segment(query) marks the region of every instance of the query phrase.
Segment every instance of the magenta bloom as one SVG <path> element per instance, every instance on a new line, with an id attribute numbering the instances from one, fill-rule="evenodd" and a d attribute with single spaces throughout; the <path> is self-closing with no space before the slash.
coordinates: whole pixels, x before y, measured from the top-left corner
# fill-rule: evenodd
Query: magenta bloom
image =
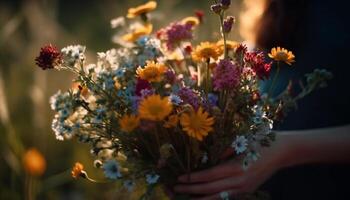
<path id="1" fill-rule="evenodd" d="M 172 70 L 167 70 L 164 75 L 165 75 L 165 79 L 166 79 L 168 83 L 173 84 L 175 83 L 177 78 L 175 72 Z"/>
<path id="2" fill-rule="evenodd" d="M 264 80 L 269 78 L 271 69 L 271 64 L 273 63 L 266 63 L 265 60 L 264 54 L 261 52 L 250 52 L 245 54 L 245 60 L 248 65 L 249 66 L 253 69 L 256 74 L 260 79 Z"/>
<path id="3" fill-rule="evenodd" d="M 54 46 L 50 44 L 41 48 L 40 54 L 39 55 L 35 60 L 37 65 L 44 70 L 47 69 L 51 69 L 58 65 L 62 63 L 62 55 L 58 49 Z"/>
<path id="4" fill-rule="evenodd" d="M 171 24 L 163 30 L 165 31 L 161 33 L 165 34 L 164 35 L 164 38 L 166 42 L 167 47 L 169 50 L 173 50 L 179 43 L 183 41 L 192 39 L 193 36 L 192 31 L 192 25 L 190 24 L 184 24 L 177 22 Z"/>
<path id="5" fill-rule="evenodd" d="M 228 89 L 228 90 L 236 88 L 236 87 L 239 83 L 240 77 L 241 72 L 239 68 L 235 65 L 228 59 L 224 59 L 220 60 L 217 66 L 214 70 L 213 75 L 213 85 L 215 90 L 219 90 Z"/>
<path id="6" fill-rule="evenodd" d="M 196 111 L 199 107 L 200 102 L 199 97 L 197 93 L 191 89 L 186 87 L 182 87 L 178 92 L 178 95 L 181 99 L 183 104 L 190 104 Z"/>
<path id="7" fill-rule="evenodd" d="M 142 96 L 142 92 L 141 94 L 142 90 L 148 89 L 146 90 L 151 90 L 151 86 L 149 82 L 145 80 L 139 78 L 139 80 L 138 78 L 136 83 L 135 90 L 135 94 L 138 96 Z"/>

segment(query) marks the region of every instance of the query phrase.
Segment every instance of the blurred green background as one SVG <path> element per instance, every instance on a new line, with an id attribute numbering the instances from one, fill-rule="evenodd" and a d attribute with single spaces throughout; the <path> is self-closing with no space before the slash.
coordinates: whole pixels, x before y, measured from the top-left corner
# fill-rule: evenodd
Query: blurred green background
<path id="1" fill-rule="evenodd" d="M 22 166 L 22 155 L 25 150 L 31 147 L 37 148 L 45 157 L 47 164 L 46 171 L 42 177 L 36 178 L 35 184 L 37 199 L 123 199 L 121 192 L 112 184 L 93 184 L 84 180 L 75 180 L 70 177 L 70 169 L 76 161 L 82 162 L 90 176 L 98 178 L 103 176 L 101 170 L 93 169 L 93 158 L 90 154 L 89 146 L 72 141 L 57 141 L 50 127 L 53 116 L 49 104 L 49 97 L 58 90 L 67 90 L 71 85 L 72 75 L 66 72 L 43 71 L 35 66 L 34 60 L 43 44 L 51 43 L 61 48 L 70 44 L 81 44 L 87 46 L 88 61 L 94 61 L 94 53 L 117 47 L 111 40 L 114 31 L 110 26 L 110 20 L 119 16 L 125 16 L 128 8 L 146 2 L 139 0 L 38 0 L 1 0 L 0 5 L 0 160 L 0 199 L 26 199 L 25 184 L 26 176 Z M 158 2 L 158 9 L 152 13 L 155 31 L 171 22 L 194 14 L 194 10 L 203 10 L 205 14 L 205 21 L 196 32 L 198 39 L 204 39 L 216 41 L 218 37 L 218 19 L 210 10 L 211 0 L 164 0 Z M 237 16 L 242 6 L 242 1 L 233 1 L 233 5 L 229 13 Z M 241 40 L 237 24 L 236 28 L 230 37 L 235 40 Z"/>

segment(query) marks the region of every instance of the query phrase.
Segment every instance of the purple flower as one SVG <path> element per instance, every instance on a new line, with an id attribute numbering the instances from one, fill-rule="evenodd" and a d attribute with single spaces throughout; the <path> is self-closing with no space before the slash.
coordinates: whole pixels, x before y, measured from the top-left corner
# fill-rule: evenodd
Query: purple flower
<path id="1" fill-rule="evenodd" d="M 192 39 L 193 38 L 192 29 L 192 25 L 188 23 L 186 24 L 185 24 L 177 22 L 171 24 L 162 31 L 161 30 L 161 34 L 163 34 L 163 38 L 166 42 L 167 47 L 169 50 L 173 50 L 179 43 L 183 41 Z"/>
<path id="2" fill-rule="evenodd" d="M 200 102 L 198 94 L 191 89 L 186 87 L 184 87 L 179 90 L 178 95 L 182 100 L 183 102 L 183 104 L 190 104 L 196 111 L 199 107 L 199 104 Z"/>
<path id="3" fill-rule="evenodd" d="M 164 75 L 166 80 L 167 80 L 168 83 L 173 84 L 175 83 L 176 79 L 176 75 L 173 70 L 167 70 Z"/>
<path id="4" fill-rule="evenodd" d="M 225 33 L 229 33 L 231 31 L 232 27 L 233 23 L 234 25 L 235 19 L 233 16 L 229 16 L 224 20 L 223 25 L 223 32 Z"/>
<path id="5" fill-rule="evenodd" d="M 151 95 L 155 93 L 154 89 L 150 89 L 146 88 L 147 89 L 142 89 L 140 92 L 142 98 L 144 98 Z"/>
<path id="6" fill-rule="evenodd" d="M 214 69 L 213 76 L 213 81 L 214 89 L 217 90 L 229 89 L 233 89 L 239 84 L 240 76 L 241 73 L 238 67 L 232 63 L 229 59 L 223 59 L 219 61 L 218 66 Z"/>
<path id="7" fill-rule="evenodd" d="M 221 0 L 221 2 L 220 2 L 223 8 L 224 9 L 228 9 L 229 8 L 231 4 L 231 0 Z"/>

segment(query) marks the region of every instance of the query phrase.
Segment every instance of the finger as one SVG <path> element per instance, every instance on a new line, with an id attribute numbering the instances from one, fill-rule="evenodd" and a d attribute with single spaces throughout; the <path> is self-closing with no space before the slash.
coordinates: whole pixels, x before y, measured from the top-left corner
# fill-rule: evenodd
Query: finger
<path id="1" fill-rule="evenodd" d="M 188 175 L 183 175 L 178 178 L 178 181 L 182 183 L 190 183 L 207 182 L 217 180 L 237 173 L 242 172 L 242 166 L 234 161 L 229 161 L 225 163 L 209 169 L 197 172 L 191 173 L 190 178 L 191 179 L 188 179 Z"/>
<path id="2" fill-rule="evenodd" d="M 222 198 L 223 192 L 221 192 L 211 195 L 206 196 L 197 198 L 192 198 L 192 200 L 221 200 L 225 198 Z M 231 189 L 224 192 L 227 193 L 228 197 L 231 198 L 232 198 L 239 194 L 239 189 Z"/>
<path id="3" fill-rule="evenodd" d="M 228 148 L 221 154 L 220 159 L 220 160 L 224 160 L 230 157 L 234 154 L 234 152 L 233 148 Z"/>
<path id="4" fill-rule="evenodd" d="M 236 177 L 230 177 L 225 179 L 221 179 L 216 181 L 207 182 L 207 183 L 187 184 L 175 185 L 174 189 L 177 193 L 192 194 L 213 194 L 217 193 L 221 191 L 224 191 L 228 189 L 236 188 L 240 187 L 241 184 L 243 179 L 243 176 L 240 176 Z"/>

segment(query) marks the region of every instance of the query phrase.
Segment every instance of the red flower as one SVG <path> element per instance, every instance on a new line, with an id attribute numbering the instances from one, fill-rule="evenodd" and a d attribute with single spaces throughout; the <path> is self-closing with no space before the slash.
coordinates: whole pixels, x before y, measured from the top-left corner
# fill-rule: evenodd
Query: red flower
<path id="1" fill-rule="evenodd" d="M 39 56 L 35 58 L 36 65 L 37 65 L 44 70 L 47 69 L 51 69 L 58 65 L 62 63 L 62 55 L 58 49 L 52 45 L 51 44 L 45 45 L 47 46 L 42 47 Z"/>
<path id="2" fill-rule="evenodd" d="M 244 58 L 245 60 L 248 64 L 254 71 L 259 78 L 263 80 L 269 78 L 270 74 L 271 67 L 272 63 L 266 63 L 265 60 L 264 54 L 261 52 L 248 52 L 250 53 L 246 53 Z"/>
<path id="3" fill-rule="evenodd" d="M 200 22 L 201 24 L 203 22 L 204 14 L 205 13 L 201 10 L 196 10 L 195 13 L 196 16 Z"/>

